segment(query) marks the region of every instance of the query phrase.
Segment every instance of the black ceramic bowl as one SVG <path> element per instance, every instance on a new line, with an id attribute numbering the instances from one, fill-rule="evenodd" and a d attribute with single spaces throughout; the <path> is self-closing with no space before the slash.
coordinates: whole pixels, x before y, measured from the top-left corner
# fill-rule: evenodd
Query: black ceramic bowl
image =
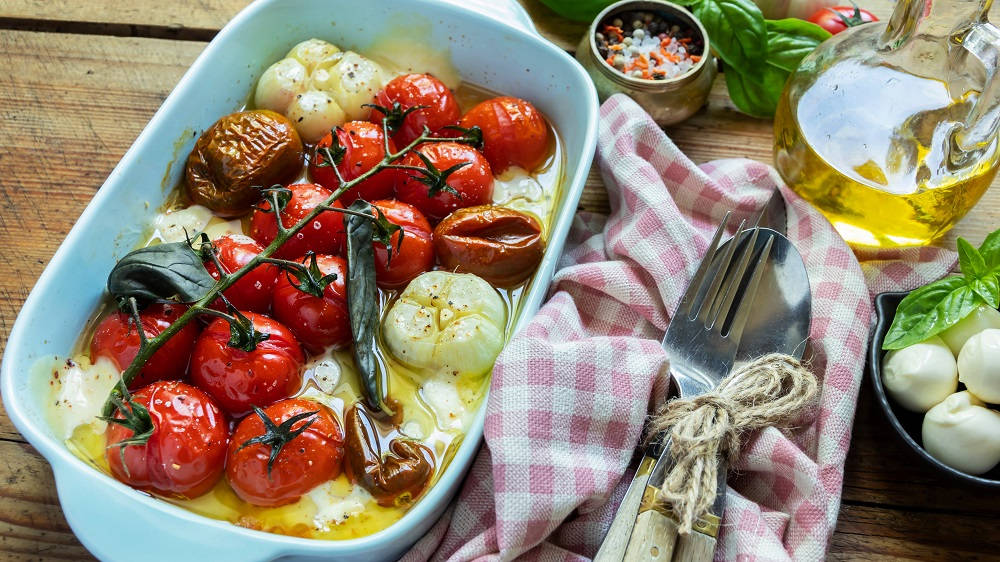
<path id="1" fill-rule="evenodd" d="M 946 465 L 929 454 L 921 444 L 921 431 L 924 414 L 909 411 L 897 404 L 887 395 L 882 382 L 882 359 L 885 353 L 881 348 L 884 337 L 892 323 L 899 303 L 909 293 L 905 292 L 880 293 L 875 299 L 876 323 L 869 349 L 868 362 L 869 377 L 873 385 L 876 398 L 890 423 L 904 442 L 919 456 L 943 473 L 960 480 L 984 487 L 1000 488 L 1000 465 L 985 474 L 977 476 L 971 475 Z M 958 390 L 963 390 L 964 386 L 960 384 Z"/>

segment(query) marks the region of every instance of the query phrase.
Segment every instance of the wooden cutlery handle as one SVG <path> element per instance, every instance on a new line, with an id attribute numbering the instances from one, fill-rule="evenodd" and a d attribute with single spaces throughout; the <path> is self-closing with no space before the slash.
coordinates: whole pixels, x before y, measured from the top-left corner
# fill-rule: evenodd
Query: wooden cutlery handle
<path id="1" fill-rule="evenodd" d="M 678 538 L 677 531 L 677 523 L 671 518 L 655 509 L 649 509 L 640 513 L 636 520 L 624 557 L 625 562 L 671 562 Z"/>
<path id="2" fill-rule="evenodd" d="M 714 559 L 714 554 L 717 538 L 700 532 L 694 531 L 686 535 L 678 536 L 673 562 L 710 562 Z"/>
<path id="3" fill-rule="evenodd" d="M 655 461 L 653 457 L 644 457 L 616 513 L 608 532 L 603 541 L 595 557 L 593 562 L 622 562 L 636 519 L 649 476 Z"/>

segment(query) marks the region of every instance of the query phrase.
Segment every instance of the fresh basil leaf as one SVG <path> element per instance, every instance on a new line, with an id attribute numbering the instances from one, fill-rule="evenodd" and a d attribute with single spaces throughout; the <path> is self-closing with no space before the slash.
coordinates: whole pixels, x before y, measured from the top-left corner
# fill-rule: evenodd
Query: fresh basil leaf
<path id="1" fill-rule="evenodd" d="M 964 276 L 951 276 L 929 284 L 913 291 L 900 302 L 893 322 L 883 341 L 882 348 L 886 350 L 900 349 L 925 340 L 930 337 L 938 334 L 967 316 L 973 309 L 983 301 Z"/>
<path id="2" fill-rule="evenodd" d="M 140 303 L 147 303 L 159 300 L 174 299 L 184 303 L 189 303 L 201 300 L 214 286 L 216 281 L 206 270 L 199 255 L 185 241 L 151 246 L 134 250 L 119 260 L 109 275 L 107 285 L 108 292 L 117 300 L 133 297 Z"/>
<path id="3" fill-rule="evenodd" d="M 777 67 L 788 72 L 794 72 L 803 58 L 815 49 L 820 43 L 829 38 L 831 34 L 816 24 L 795 18 L 789 18 L 778 20 L 766 20 L 767 38 L 767 64 Z"/>
<path id="4" fill-rule="evenodd" d="M 961 271 L 970 281 L 981 278 L 988 273 L 988 269 L 985 260 L 978 250 L 974 247 L 966 240 L 960 237 L 957 241 L 957 247 L 959 255 L 959 263 Z"/>
<path id="5" fill-rule="evenodd" d="M 379 317 L 379 301 L 376 288 L 375 273 L 375 260 L 373 244 L 373 222 L 368 218 L 373 212 L 371 204 L 359 198 L 347 208 L 366 216 L 345 215 L 347 246 L 348 273 L 346 284 L 350 322 L 354 342 L 353 352 L 366 404 L 373 409 L 391 413 L 384 396 L 375 354 L 375 338 Z"/>
<path id="6" fill-rule="evenodd" d="M 746 70 L 762 64 L 767 54 L 767 32 L 764 18 L 759 8 L 750 0 L 701 0 L 693 6 L 694 15 L 703 23 L 710 39 L 710 45 L 727 65 L 727 74 L 731 68 Z"/>
<path id="7" fill-rule="evenodd" d="M 990 269 L 994 269 L 1000 266 L 1000 230 L 996 230 L 988 235 L 979 248 L 979 252 L 983 257 L 987 265 Z"/>
<path id="8" fill-rule="evenodd" d="M 754 70 L 754 74 L 746 74 L 732 67 L 726 69 L 725 78 L 730 97 L 739 110 L 751 116 L 762 118 L 768 118 L 774 115 L 779 100 L 790 72 L 768 65 L 757 65 Z"/>
<path id="9" fill-rule="evenodd" d="M 971 287 L 990 307 L 995 308 L 1000 307 L 1000 281 L 995 274 L 988 274 L 981 278 L 971 282 Z"/>

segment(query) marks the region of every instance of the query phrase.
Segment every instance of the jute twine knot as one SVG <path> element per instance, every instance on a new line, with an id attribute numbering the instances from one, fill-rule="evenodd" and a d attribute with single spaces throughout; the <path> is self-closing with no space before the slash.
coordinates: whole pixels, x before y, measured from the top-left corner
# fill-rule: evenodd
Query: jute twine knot
<path id="1" fill-rule="evenodd" d="M 781 426 L 793 420 L 815 397 L 818 387 L 816 377 L 795 358 L 782 354 L 770 354 L 759 358 L 732 372 L 714 389 L 705 394 L 686 399 L 678 398 L 666 402 L 656 414 L 649 429 L 651 437 L 664 432 L 670 437 L 670 452 L 673 464 L 661 488 L 659 499 L 679 519 L 678 533 L 689 534 L 694 523 L 710 510 L 717 492 L 718 458 L 724 458 L 730 465 L 738 459 L 742 435 L 767 426 Z"/>

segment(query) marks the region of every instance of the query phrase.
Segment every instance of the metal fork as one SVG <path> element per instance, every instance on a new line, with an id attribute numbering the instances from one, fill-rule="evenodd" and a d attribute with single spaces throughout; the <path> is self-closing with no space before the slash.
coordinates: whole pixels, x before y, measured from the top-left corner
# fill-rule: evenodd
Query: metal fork
<path id="1" fill-rule="evenodd" d="M 731 370 L 756 291 L 774 239 L 769 240 L 754 260 L 755 246 L 760 229 L 756 226 L 748 230 L 743 220 L 725 248 L 719 246 L 732 213 L 727 213 L 715 234 L 671 321 L 662 343 L 670 358 L 670 370 L 682 397 L 689 397 L 706 392 L 716 386 Z M 676 541 L 676 524 L 665 515 L 645 504 L 642 496 L 658 492 L 669 464 L 668 446 L 657 452 L 655 445 L 646 449 L 645 455 L 594 562 L 620 562 L 629 553 L 628 559 L 670 560 Z"/>

